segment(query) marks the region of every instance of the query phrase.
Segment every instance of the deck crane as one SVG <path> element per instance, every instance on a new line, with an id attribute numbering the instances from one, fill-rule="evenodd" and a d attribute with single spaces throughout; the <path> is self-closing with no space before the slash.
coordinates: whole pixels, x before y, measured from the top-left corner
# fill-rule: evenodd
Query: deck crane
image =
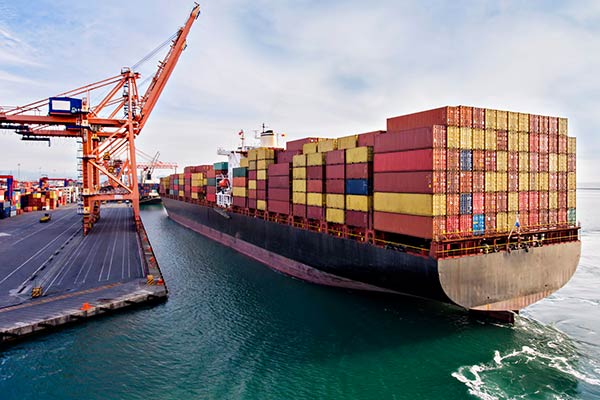
<path id="1" fill-rule="evenodd" d="M 144 184 L 146 180 L 150 180 L 155 169 L 173 169 L 175 173 L 178 166 L 178 163 L 159 161 L 160 153 L 161 152 L 157 152 L 153 157 L 144 152 L 139 149 L 136 149 L 138 156 L 147 161 L 137 161 L 137 168 L 141 170 L 140 181 L 141 184 Z"/>
<path id="2" fill-rule="evenodd" d="M 22 140 L 48 140 L 53 137 L 80 138 L 82 142 L 83 210 L 83 231 L 86 235 L 100 216 L 100 203 L 105 200 L 130 200 L 133 205 L 133 211 L 136 228 L 140 223 L 139 200 L 136 159 L 135 139 L 141 132 L 146 123 L 175 67 L 181 54 L 186 46 L 186 39 L 190 30 L 200 13 L 200 6 L 196 3 L 185 23 L 171 38 L 169 50 L 163 60 L 159 62 L 158 68 L 143 96 L 138 90 L 139 73 L 127 67 L 123 68 L 120 74 L 61 94 L 22 106 L 9 108 L 5 110 L 0 108 L 0 129 L 12 129 L 22 136 Z M 116 189 L 108 193 L 100 191 L 100 175 L 105 175 Z M 100 90 L 109 90 L 99 103 L 90 105 L 90 93 Z M 49 110 L 48 115 L 40 115 L 39 110 L 47 106 Z M 120 161 L 115 167 L 115 159 Z"/>

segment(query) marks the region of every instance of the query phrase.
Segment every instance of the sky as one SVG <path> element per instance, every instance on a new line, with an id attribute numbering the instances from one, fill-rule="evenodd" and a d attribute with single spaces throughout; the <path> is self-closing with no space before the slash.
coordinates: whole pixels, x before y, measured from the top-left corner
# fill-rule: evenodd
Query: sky
<path id="1" fill-rule="evenodd" d="M 222 0 L 201 2 L 202 13 L 189 34 L 186 48 L 136 145 L 149 155 L 160 151 L 160 160 L 179 163 L 181 167 L 220 161 L 215 149 L 237 147 L 240 128 L 250 134 L 264 123 L 290 140 L 309 136 L 336 137 L 386 128 L 386 118 L 447 105 L 469 105 L 569 118 L 570 135 L 578 137 L 578 182 L 599 182 L 594 169 L 600 147 L 598 111 L 600 107 L 600 1 L 397 1 Z M 122 66 L 131 66 L 172 35 L 186 21 L 194 2 L 185 0 L 144 0 L 87 2 L 34 0 L 26 2 L 0 0 L 0 107 L 22 105 L 118 74 Z M 76 145 L 72 139 L 54 139 L 51 144 L 21 142 L 17 134 L 0 130 L 0 172 L 32 178 L 42 175 L 75 177 L 76 173 Z M 144 79 L 155 71 L 157 59 L 139 69 Z"/>

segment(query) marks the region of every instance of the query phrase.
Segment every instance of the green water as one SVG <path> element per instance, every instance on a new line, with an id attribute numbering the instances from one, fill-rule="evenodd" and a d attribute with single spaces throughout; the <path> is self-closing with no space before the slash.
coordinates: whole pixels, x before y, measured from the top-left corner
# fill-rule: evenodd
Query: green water
<path id="1" fill-rule="evenodd" d="M 565 289 L 527 310 L 524 317 L 511 327 L 473 321 L 457 309 L 436 303 L 395 296 L 371 295 L 312 285 L 274 273 L 266 267 L 202 237 L 169 220 L 161 206 L 144 207 L 142 216 L 170 289 L 170 301 L 156 307 L 125 312 L 25 342 L 0 352 L 0 399 L 361 399 L 566 398 L 600 398 L 600 341 L 596 336 L 600 324 L 598 284 L 600 280 L 598 250 L 600 230 L 591 229 L 585 235 L 584 257 L 575 278 Z M 597 204 L 600 195 L 591 194 L 590 204 Z M 600 229 L 600 215 L 596 222 Z"/>

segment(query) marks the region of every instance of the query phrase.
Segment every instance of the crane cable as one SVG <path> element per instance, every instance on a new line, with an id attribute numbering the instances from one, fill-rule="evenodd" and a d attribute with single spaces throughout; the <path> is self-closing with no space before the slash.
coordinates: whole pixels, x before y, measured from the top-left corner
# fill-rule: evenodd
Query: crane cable
<path id="1" fill-rule="evenodd" d="M 134 70 L 134 71 L 140 66 L 156 55 L 163 48 L 170 43 L 179 35 L 180 31 L 179 29 L 178 31 L 169 37 L 166 41 L 162 43 L 137 62 L 137 63 L 132 66 L 132 70 Z"/>

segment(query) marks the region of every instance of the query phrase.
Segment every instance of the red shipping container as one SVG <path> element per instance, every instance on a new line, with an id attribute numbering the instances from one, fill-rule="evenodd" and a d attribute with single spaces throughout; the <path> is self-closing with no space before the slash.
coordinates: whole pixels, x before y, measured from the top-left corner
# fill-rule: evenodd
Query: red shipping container
<path id="1" fill-rule="evenodd" d="M 358 147 L 363 147 L 368 146 L 372 147 L 374 146 L 375 138 L 381 134 L 385 134 L 386 132 L 387 131 L 383 131 L 379 130 L 381 131 L 376 131 L 359 134 L 357 139 L 357 143 Z"/>
<path id="2" fill-rule="evenodd" d="M 473 128 L 485 129 L 485 110 L 482 108 L 473 107 Z"/>
<path id="3" fill-rule="evenodd" d="M 483 172 L 473 172 L 473 192 L 484 192 L 485 190 L 485 173 Z"/>
<path id="4" fill-rule="evenodd" d="M 209 169 L 211 170 L 206 171 L 207 178 L 214 178 L 216 177 L 216 173 L 214 169 Z"/>
<path id="5" fill-rule="evenodd" d="M 243 197 L 236 197 L 234 196 L 232 201 L 233 205 L 238 207 L 245 208 L 247 207 L 247 198 Z"/>
<path id="6" fill-rule="evenodd" d="M 446 174 L 442 171 L 418 171 L 416 172 L 401 172 L 379 173 L 374 174 L 374 192 L 407 193 L 422 193 L 426 194 L 433 193 L 446 193 Z"/>
<path id="7" fill-rule="evenodd" d="M 256 193 L 256 198 L 260 200 L 267 200 L 267 191 L 265 190 L 257 190 Z"/>
<path id="8" fill-rule="evenodd" d="M 252 209 L 256 209 L 257 201 L 258 200 L 249 198 L 248 201 L 248 208 Z"/>
<path id="9" fill-rule="evenodd" d="M 460 193 L 460 172 L 456 171 L 448 171 L 447 174 L 447 180 L 446 178 L 447 186 L 447 192 L 450 193 Z"/>
<path id="10" fill-rule="evenodd" d="M 550 174 L 549 172 L 549 191 L 557 191 L 558 189 L 558 173 L 554 172 L 555 173 L 551 172 Z"/>
<path id="11" fill-rule="evenodd" d="M 551 153 L 558 153 L 558 135 L 554 134 L 550 134 L 552 135 L 548 135 L 548 152 Z"/>
<path id="12" fill-rule="evenodd" d="M 234 177 L 232 182 L 234 187 L 245 187 L 246 185 L 246 181 L 247 181 L 245 177 Z"/>
<path id="13" fill-rule="evenodd" d="M 267 189 L 267 181 L 263 180 L 258 180 L 256 184 L 256 186 L 257 190 L 266 191 Z"/>
<path id="14" fill-rule="evenodd" d="M 548 226 L 549 222 L 549 213 L 547 209 L 540 209 L 539 214 L 539 225 L 542 226 Z"/>
<path id="15" fill-rule="evenodd" d="M 307 206 L 306 209 L 307 214 L 307 218 L 310 219 L 323 220 L 324 218 L 324 212 L 322 207 L 311 206 Z"/>
<path id="16" fill-rule="evenodd" d="M 540 211 L 545 210 L 547 210 L 549 207 L 549 193 L 545 191 L 541 191 L 540 193 L 539 191 L 539 207 Z"/>
<path id="17" fill-rule="evenodd" d="M 346 210 L 345 213 L 346 224 L 350 226 L 365 228 L 368 228 L 369 214 L 365 212 L 354 211 Z"/>
<path id="18" fill-rule="evenodd" d="M 480 214 L 484 213 L 484 206 L 485 202 L 484 200 L 485 198 L 484 193 L 473 193 L 472 196 L 472 200 L 473 214 Z"/>
<path id="19" fill-rule="evenodd" d="M 508 175 L 508 191 L 511 192 L 517 192 L 519 189 L 519 174 L 516 172 L 509 172 Z"/>
<path id="20" fill-rule="evenodd" d="M 290 214 L 290 205 L 289 201 L 278 201 L 270 199 L 269 200 L 267 206 L 268 211 L 270 212 L 288 215 Z"/>
<path id="21" fill-rule="evenodd" d="M 557 213 L 558 215 L 558 223 L 561 224 L 566 224 L 567 222 L 567 209 L 565 208 L 561 209 L 559 209 Z"/>
<path id="22" fill-rule="evenodd" d="M 550 135 L 558 135 L 558 118 L 556 117 L 548 117 L 549 125 L 549 129 L 548 131 Z"/>
<path id="23" fill-rule="evenodd" d="M 424 149 L 422 150 L 416 150 L 400 152 L 374 154 L 374 172 L 392 172 L 415 171 L 426 171 L 434 169 L 445 169 L 443 168 L 436 168 L 436 161 L 441 161 L 438 159 L 434 160 L 434 149 Z M 437 157 L 441 157 L 441 153 L 435 153 Z"/>
<path id="24" fill-rule="evenodd" d="M 318 142 L 318 138 L 312 137 L 308 137 L 310 138 L 305 138 L 292 141 L 288 141 L 286 144 L 286 150 L 291 151 L 302 151 L 303 149 L 303 145 L 307 143 L 311 143 Z"/>
<path id="25" fill-rule="evenodd" d="M 273 200 L 277 201 L 290 202 L 290 197 L 291 197 L 289 189 L 269 189 L 268 192 L 268 197 L 269 201 Z"/>
<path id="26" fill-rule="evenodd" d="M 293 215 L 297 217 L 306 218 L 306 209 L 307 211 L 306 205 L 300 204 L 293 204 L 292 209 Z"/>
<path id="27" fill-rule="evenodd" d="M 454 170 L 456 171 L 460 170 L 460 150 L 456 149 L 448 149 L 446 153 L 447 153 L 447 170 L 449 171 Z"/>
<path id="28" fill-rule="evenodd" d="M 473 121 L 473 107 L 465 106 L 459 106 L 459 126 L 464 127 L 472 127 Z"/>
<path id="29" fill-rule="evenodd" d="M 508 197 L 507 192 L 498 192 L 497 194 L 497 198 L 496 202 L 497 212 L 506 212 L 508 208 Z"/>
<path id="30" fill-rule="evenodd" d="M 539 211 L 535 210 L 530 210 L 529 215 L 529 226 L 532 227 L 536 227 L 540 224 L 539 219 Z"/>
<path id="31" fill-rule="evenodd" d="M 559 209 L 566 209 L 567 207 L 567 191 L 559 191 L 558 194 L 558 205 Z"/>
<path id="32" fill-rule="evenodd" d="M 519 198 L 519 212 L 521 213 L 526 212 L 529 208 L 529 192 L 525 191 L 523 192 L 519 192 L 518 196 Z"/>
<path id="33" fill-rule="evenodd" d="M 515 171 L 515 172 L 519 170 L 519 153 L 514 151 L 512 151 L 508 153 L 508 171 Z"/>
<path id="34" fill-rule="evenodd" d="M 268 177 L 275 176 L 288 176 L 289 178 L 290 174 L 291 170 L 290 171 L 291 166 L 290 163 L 281 163 L 277 164 L 270 164 L 268 167 Z"/>
<path id="35" fill-rule="evenodd" d="M 497 197 L 496 193 L 485 193 L 484 198 L 484 209 L 485 213 L 496 213 L 497 211 L 496 203 L 497 203 L 496 199 Z"/>
<path id="36" fill-rule="evenodd" d="M 324 181 L 322 180 L 307 180 L 307 192 L 316 193 L 323 193 L 324 191 Z"/>
<path id="37" fill-rule="evenodd" d="M 207 186 L 207 193 L 210 194 L 216 194 L 216 187 L 214 186 Z"/>
<path id="38" fill-rule="evenodd" d="M 472 192 L 473 178 L 473 173 L 469 171 L 461 171 L 460 174 L 460 192 L 463 193 L 468 193 Z"/>
<path id="39" fill-rule="evenodd" d="M 249 170 L 248 173 L 248 179 L 251 180 L 256 180 L 257 176 L 257 171 L 255 170 Z"/>
<path id="40" fill-rule="evenodd" d="M 446 211 L 447 215 L 458 215 L 460 212 L 460 195 L 458 194 L 448 194 L 446 198 L 447 203 L 446 206 Z"/>
<path id="41" fill-rule="evenodd" d="M 457 126 L 459 125 L 459 116 L 458 107 L 444 107 L 436 109 L 410 114 L 387 119 L 387 131 L 398 131 L 416 128 L 425 127 L 436 125 Z"/>
<path id="42" fill-rule="evenodd" d="M 485 230 L 488 232 L 494 232 L 496 229 L 496 215 L 495 213 L 493 214 L 486 214 L 485 217 Z"/>
<path id="43" fill-rule="evenodd" d="M 567 173 L 565 172 L 559 172 L 558 175 L 558 191 L 566 191 L 568 190 Z"/>
<path id="44" fill-rule="evenodd" d="M 541 116 L 537 115 L 530 114 L 529 121 L 529 130 L 530 134 L 532 133 L 537 134 L 539 133 L 540 121 L 540 117 Z"/>
<path id="45" fill-rule="evenodd" d="M 541 134 L 548 135 L 549 131 L 549 117 L 545 116 L 540 116 L 539 125 L 539 133 Z"/>
<path id="46" fill-rule="evenodd" d="M 450 234 L 457 234 L 460 230 L 460 223 L 459 216 L 457 215 L 451 215 L 446 217 L 446 232 Z"/>
<path id="47" fill-rule="evenodd" d="M 290 188 L 291 184 L 290 185 L 291 179 L 287 176 L 275 176 L 273 177 L 269 177 L 268 184 L 268 188 L 278 188 L 285 189 Z"/>
<path id="48" fill-rule="evenodd" d="M 539 208 L 539 192 L 535 191 L 531 191 L 530 193 L 529 191 L 529 201 L 528 208 L 530 211 L 537 211 Z"/>
<path id="49" fill-rule="evenodd" d="M 496 147 L 498 151 L 507 151 L 508 149 L 508 132 L 506 131 L 497 131 L 497 140 Z"/>
<path id="50" fill-rule="evenodd" d="M 484 168 L 485 166 L 485 171 L 496 171 L 497 165 L 496 158 L 496 151 L 485 151 L 484 156 L 485 154 L 485 163 Z"/>
<path id="51" fill-rule="evenodd" d="M 302 154 L 302 153 L 301 149 L 296 151 L 278 151 L 276 154 L 276 159 L 277 163 L 292 163 L 294 154 L 295 155 Z"/>
<path id="52" fill-rule="evenodd" d="M 308 180 L 322 180 L 324 171 L 323 166 L 309 166 L 307 167 L 306 168 L 306 175 Z"/>
<path id="53" fill-rule="evenodd" d="M 549 158 L 548 153 L 539 153 L 538 158 L 538 171 L 541 172 L 548 172 L 549 170 Z"/>
<path id="54" fill-rule="evenodd" d="M 370 175 L 370 163 L 359 163 L 357 164 L 346 164 L 345 169 L 346 179 L 369 179 Z"/>
<path id="55" fill-rule="evenodd" d="M 545 134 L 540 134 L 538 138 L 539 144 L 538 152 L 541 153 L 548 153 L 549 149 L 549 136 Z"/>
<path id="56" fill-rule="evenodd" d="M 552 226 L 556 225 L 558 222 L 558 210 L 556 209 L 552 209 L 554 210 L 549 210 L 548 215 L 548 224 Z"/>
<path id="57" fill-rule="evenodd" d="M 433 239 L 433 218 L 420 216 L 379 212 L 373 212 L 374 219 L 373 224 L 375 230 L 400 234 L 429 239 Z"/>
<path id="58" fill-rule="evenodd" d="M 472 153 L 472 163 L 473 171 L 484 171 L 485 169 L 485 151 L 483 150 L 473 150 Z"/>
<path id="59" fill-rule="evenodd" d="M 419 149 L 442 148 L 446 148 L 446 126 L 435 125 L 429 127 L 419 128 L 393 132 L 388 130 L 388 133 L 384 135 L 379 135 L 375 138 L 374 149 L 374 153 L 384 153 Z"/>
<path id="60" fill-rule="evenodd" d="M 566 154 L 568 149 L 567 150 L 568 142 L 568 137 L 566 136 L 558 136 L 558 153 L 561 154 Z"/>
<path id="61" fill-rule="evenodd" d="M 530 172 L 538 172 L 539 164 L 539 154 L 537 153 L 533 152 L 529 153 L 529 168 Z"/>
<path id="62" fill-rule="evenodd" d="M 530 133 L 529 136 L 529 152 L 539 152 L 539 134 L 535 133 Z"/>
<path id="63" fill-rule="evenodd" d="M 529 217 L 529 213 L 526 211 L 520 211 L 519 214 L 519 222 L 521 227 L 526 227 L 530 226 Z"/>
<path id="64" fill-rule="evenodd" d="M 571 154 L 567 156 L 567 168 L 568 172 L 575 172 L 576 170 L 576 155 L 572 154 Z"/>
<path id="65" fill-rule="evenodd" d="M 332 194 L 344 194 L 345 192 L 345 180 L 343 179 L 328 179 L 326 182 L 326 192 Z"/>
<path id="66" fill-rule="evenodd" d="M 467 233 L 472 232 L 473 228 L 473 222 L 472 215 L 460 215 L 460 223 L 459 221 L 460 227 L 460 232 L 463 233 Z"/>
<path id="67" fill-rule="evenodd" d="M 215 203 L 216 201 L 216 194 L 212 193 L 207 193 L 206 198 L 207 201 Z"/>
<path id="68" fill-rule="evenodd" d="M 327 179 L 345 179 L 345 165 L 341 164 L 338 164 L 334 165 L 326 165 L 326 168 L 325 175 Z"/>
<path id="69" fill-rule="evenodd" d="M 326 153 L 326 164 L 329 165 L 345 164 L 345 150 L 343 149 L 341 150 L 336 150 L 330 151 Z"/>

